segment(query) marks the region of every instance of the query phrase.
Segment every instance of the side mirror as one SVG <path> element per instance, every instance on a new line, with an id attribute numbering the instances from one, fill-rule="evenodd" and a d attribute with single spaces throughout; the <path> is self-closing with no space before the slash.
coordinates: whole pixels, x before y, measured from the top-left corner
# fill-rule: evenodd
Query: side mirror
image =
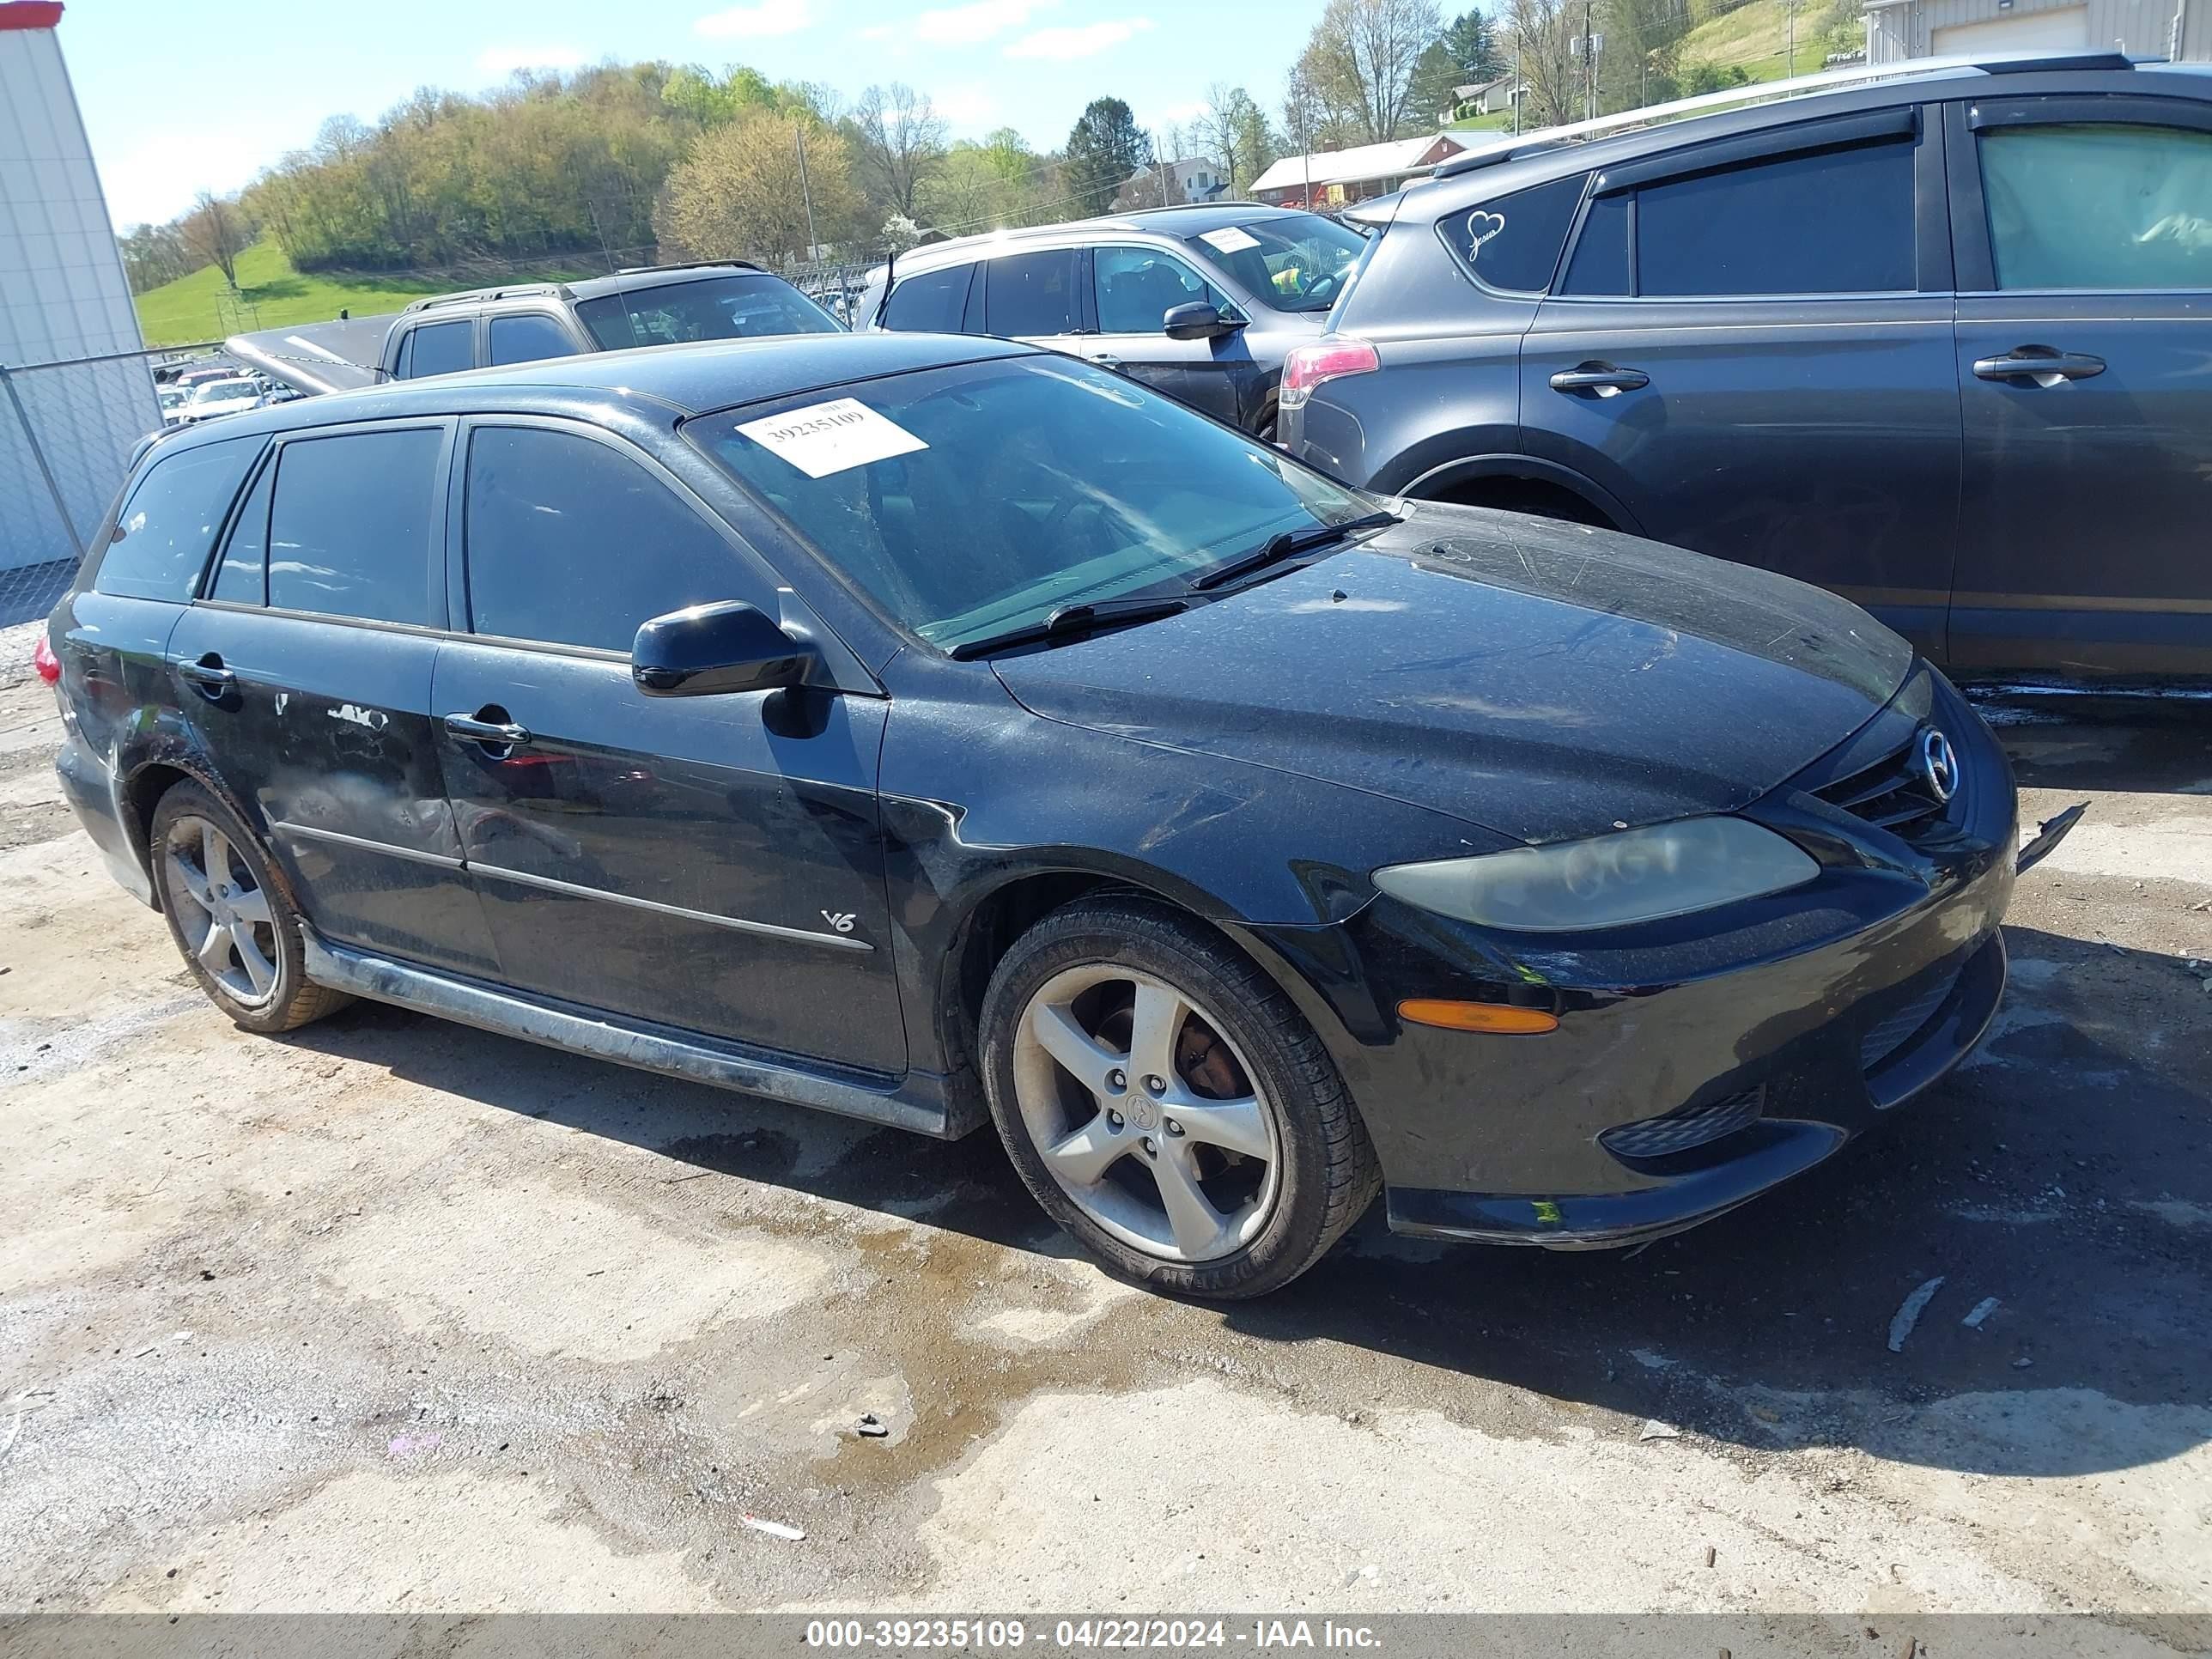
<path id="1" fill-rule="evenodd" d="M 1166 310 L 1163 319 L 1164 331 L 1169 338 L 1181 340 L 1217 338 L 1243 326 L 1241 319 L 1224 318 L 1213 305 L 1201 301 L 1192 301 Z"/>
<path id="2" fill-rule="evenodd" d="M 815 647 L 794 640 L 762 611 L 743 602 L 726 601 L 697 605 L 648 620 L 637 630 L 632 651 L 632 677 L 642 693 L 658 696 L 700 696 L 763 690 L 798 685 L 806 681 L 820 658 Z"/>

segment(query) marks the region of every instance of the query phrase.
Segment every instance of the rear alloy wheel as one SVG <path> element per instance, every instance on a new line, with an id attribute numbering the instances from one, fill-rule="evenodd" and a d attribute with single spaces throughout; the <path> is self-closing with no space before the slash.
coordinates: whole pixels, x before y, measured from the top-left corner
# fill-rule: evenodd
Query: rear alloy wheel
<path id="1" fill-rule="evenodd" d="M 984 1035 L 993 1112 L 1024 1180 L 1048 1211 L 1109 1269 L 1163 1289 L 1220 1297 L 1255 1296 L 1288 1282 L 1316 1260 L 1371 1200 L 1377 1183 L 1371 1149 L 1325 1049 L 1285 998 L 1250 964 L 1174 911 L 1140 900 L 1083 902 L 1048 919 L 1016 944 L 1000 965 L 985 1001 Z"/>
<path id="2" fill-rule="evenodd" d="M 180 783 L 164 795 L 156 809 L 151 839 L 153 877 L 173 936 L 191 970 L 211 999 L 240 1025 L 264 1033 L 293 1030 L 345 1004 L 345 995 L 310 983 L 306 977 L 296 915 L 270 878 L 267 859 L 229 811 L 197 785 Z"/>

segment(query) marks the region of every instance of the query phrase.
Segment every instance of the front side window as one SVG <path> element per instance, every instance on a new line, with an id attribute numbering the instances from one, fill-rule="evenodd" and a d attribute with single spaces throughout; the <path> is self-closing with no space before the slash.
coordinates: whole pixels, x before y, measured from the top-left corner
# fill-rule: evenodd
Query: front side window
<path id="1" fill-rule="evenodd" d="M 1488 288 L 1521 293 L 1540 293 L 1547 290 L 1589 175 L 1581 173 L 1526 188 L 1440 219 L 1439 227 L 1455 258 Z"/>
<path id="2" fill-rule="evenodd" d="M 830 315 L 789 283 L 765 273 L 746 273 L 677 283 L 648 283 L 577 302 L 575 312 L 601 349 L 704 341 L 842 331 Z"/>
<path id="3" fill-rule="evenodd" d="M 1225 297 L 1178 260 L 1148 248 L 1132 246 L 1101 246 L 1093 251 L 1094 284 L 1098 330 L 1106 334 L 1160 333 L 1166 311 L 1188 303 L 1207 303 L 1224 312 L 1233 309 Z"/>
<path id="4" fill-rule="evenodd" d="M 1313 214 L 1291 213 L 1197 233 L 1185 240 L 1201 258 L 1222 269 L 1246 292 L 1277 311 L 1298 313 L 1326 312 L 1334 304 L 1366 245 L 1363 236 L 1337 222 Z"/>
<path id="5" fill-rule="evenodd" d="M 492 317 L 489 323 L 489 361 L 494 366 L 555 358 L 575 354 L 576 347 L 558 319 L 538 312 Z"/>
<path id="6" fill-rule="evenodd" d="M 739 599 L 774 612 L 772 595 L 739 562 L 730 544 L 641 465 L 595 440 L 548 429 L 495 427 L 475 430 L 469 446 L 465 543 L 471 629 L 477 634 L 629 653 L 639 625 L 652 617 L 700 603 Z"/>
<path id="7" fill-rule="evenodd" d="M 419 327 L 413 331 L 408 343 L 410 349 L 403 368 L 404 378 L 418 378 L 462 371 L 473 368 L 473 321 L 463 320 Z"/>
<path id="8" fill-rule="evenodd" d="M 684 430 L 726 470 L 793 524 L 836 569 L 920 637 L 945 650 L 1042 621 L 1060 607 L 1139 593 L 1181 593 L 1191 576 L 1258 550 L 1278 533 L 1341 524 L 1375 510 L 1375 501 L 1310 472 L 1284 455 L 1109 372 L 1054 356 L 1024 356 L 902 374 L 690 423 Z"/>
<path id="9" fill-rule="evenodd" d="M 1980 133 L 1979 155 L 1997 287 L 2001 289 L 2133 290 L 2212 288 L 2212 133 L 2185 129 L 2086 124 L 2002 127 Z"/>
<path id="10" fill-rule="evenodd" d="M 161 458 L 145 473 L 123 507 L 99 564 L 93 586 L 101 593 L 182 602 L 191 598 L 222 523 L 262 441 L 258 439 L 240 439 L 196 447 Z"/>
<path id="11" fill-rule="evenodd" d="M 900 279 L 884 309 L 881 326 L 892 331 L 960 333 L 975 266 L 963 264 L 940 270 L 927 271 Z"/>
<path id="12" fill-rule="evenodd" d="M 1906 292 L 1916 287 L 1912 143 L 1899 141 L 1792 155 L 1738 168 L 1644 186 L 1638 191 L 1635 207 L 1635 292 L 1643 296 L 1702 296 Z"/>
<path id="13" fill-rule="evenodd" d="M 985 329 L 990 334 L 1012 337 L 1050 337 L 1076 332 L 1081 326 L 1077 310 L 1076 252 L 1070 249 L 1000 257 L 986 266 Z"/>
<path id="14" fill-rule="evenodd" d="M 274 607 L 341 617 L 416 624 L 429 624 L 435 479 L 445 435 L 434 428 L 349 433 L 288 443 L 278 455 L 269 536 L 268 603 Z"/>

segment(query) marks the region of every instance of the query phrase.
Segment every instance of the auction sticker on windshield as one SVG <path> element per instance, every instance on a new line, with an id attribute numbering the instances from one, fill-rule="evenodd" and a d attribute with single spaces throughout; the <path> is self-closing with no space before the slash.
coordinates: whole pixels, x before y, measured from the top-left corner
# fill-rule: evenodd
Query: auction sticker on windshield
<path id="1" fill-rule="evenodd" d="M 889 458 L 928 448 L 924 441 L 856 399 L 847 398 L 812 405 L 737 426 L 736 431 L 811 477 L 817 478 Z"/>
<path id="2" fill-rule="evenodd" d="M 1200 240 L 1225 255 L 1259 246 L 1259 240 L 1240 227 L 1230 226 L 1201 234 Z"/>

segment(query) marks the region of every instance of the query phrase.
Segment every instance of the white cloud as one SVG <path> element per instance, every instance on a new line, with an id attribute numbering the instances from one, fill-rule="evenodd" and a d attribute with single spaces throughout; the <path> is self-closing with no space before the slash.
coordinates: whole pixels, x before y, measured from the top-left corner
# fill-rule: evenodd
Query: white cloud
<path id="1" fill-rule="evenodd" d="M 479 54 L 476 64 L 480 73 L 496 80 L 503 80 L 520 70 L 572 70 L 582 67 L 587 60 L 584 52 L 571 46 L 550 46 L 489 48 Z"/>
<path id="2" fill-rule="evenodd" d="M 756 0 L 755 3 L 741 4 L 700 18 L 694 23 L 694 33 L 707 38 L 726 40 L 753 40 L 782 36 L 798 33 L 811 26 L 813 20 L 811 0 Z"/>
<path id="3" fill-rule="evenodd" d="M 1153 26 L 1150 18 L 1139 16 L 1079 26 L 1038 29 L 1005 47 L 1003 55 L 1009 58 L 1066 62 L 1091 57 L 1121 45 Z"/>
<path id="4" fill-rule="evenodd" d="M 975 45 L 1025 24 L 1033 14 L 1055 4 L 1057 0 L 974 0 L 974 3 L 924 10 L 915 21 L 912 32 L 915 40 L 931 45 Z"/>
<path id="5" fill-rule="evenodd" d="M 930 99 L 937 114 L 957 129 L 979 129 L 989 125 L 998 112 L 996 99 L 988 88 L 975 85 L 958 85 L 934 90 Z"/>
<path id="6" fill-rule="evenodd" d="M 121 155 L 100 156 L 98 166 L 112 220 L 119 229 L 138 223 L 163 223 L 188 209 L 203 187 L 222 195 L 245 184 L 282 149 L 269 131 L 252 124 L 229 127 L 208 123 L 163 133 Z"/>

